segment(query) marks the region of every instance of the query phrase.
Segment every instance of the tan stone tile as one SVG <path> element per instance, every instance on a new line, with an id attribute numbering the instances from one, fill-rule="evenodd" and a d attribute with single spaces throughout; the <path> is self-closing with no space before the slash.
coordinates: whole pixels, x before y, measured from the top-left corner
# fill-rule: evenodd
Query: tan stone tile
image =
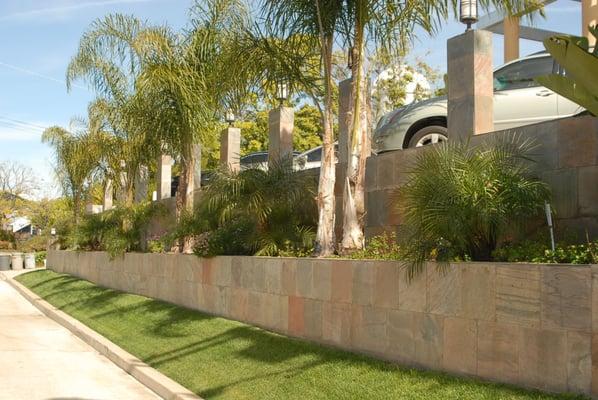
<path id="1" fill-rule="evenodd" d="M 566 391 L 567 387 L 566 332 L 522 327 L 521 332 L 519 348 L 519 379 L 522 384 L 550 391 Z"/>
<path id="2" fill-rule="evenodd" d="M 265 286 L 266 292 L 273 294 L 280 294 L 282 291 L 282 260 L 275 258 L 269 258 L 265 260 L 264 270 L 265 268 Z"/>
<path id="3" fill-rule="evenodd" d="M 382 261 L 374 263 L 375 276 L 374 297 L 374 305 L 378 307 L 393 308 L 398 308 L 399 304 L 399 282 L 401 271 L 401 266 L 399 262 Z"/>
<path id="4" fill-rule="evenodd" d="M 261 292 L 265 292 L 265 264 L 266 258 L 260 257 L 247 257 L 248 261 L 248 265 L 247 272 L 249 273 L 243 275 L 248 283 L 247 287 L 252 291 Z"/>
<path id="5" fill-rule="evenodd" d="M 592 315 L 592 331 L 598 332 L 598 265 L 591 265 L 592 285 L 592 290 L 591 288 L 592 296 L 592 301 L 591 305 Z"/>
<path id="6" fill-rule="evenodd" d="M 308 299 L 304 299 L 304 335 L 309 338 L 314 339 L 322 339 L 322 319 L 323 317 L 322 312 L 323 302 L 318 300 Z"/>
<path id="7" fill-rule="evenodd" d="M 334 260 L 331 265 L 332 271 L 332 279 L 331 283 L 332 287 L 331 294 L 331 300 L 334 302 L 338 302 L 351 303 L 352 301 L 353 268 L 353 263 L 339 260 Z"/>
<path id="8" fill-rule="evenodd" d="M 282 265 L 282 293 L 288 296 L 295 296 L 296 292 L 296 266 L 297 260 L 293 258 L 284 258 Z"/>
<path id="9" fill-rule="evenodd" d="M 519 347 L 521 332 L 520 334 L 521 326 L 510 324 L 479 321 L 478 324 L 477 357 L 477 373 L 480 377 L 492 380 L 515 383 L 519 382 Z"/>
<path id="10" fill-rule="evenodd" d="M 296 266 L 296 294 L 301 297 L 308 298 L 313 298 L 313 264 L 311 259 L 298 259 Z"/>
<path id="11" fill-rule="evenodd" d="M 541 296 L 542 304 L 542 328 L 569 328 L 590 331 L 592 322 L 591 311 L 591 271 L 590 267 L 560 266 L 542 266 L 542 292 Z"/>
<path id="12" fill-rule="evenodd" d="M 425 312 L 428 310 L 427 294 L 427 272 L 428 266 L 426 266 L 424 270 L 410 281 L 405 270 L 401 271 L 399 282 L 399 309 L 408 311 Z"/>
<path id="13" fill-rule="evenodd" d="M 468 319 L 476 319 L 490 321 L 494 321 L 496 317 L 495 310 L 495 269 L 492 264 L 472 263 L 463 263 L 461 264 L 454 264 L 461 269 L 461 296 L 462 304 L 458 316 Z"/>
<path id="14" fill-rule="evenodd" d="M 322 310 L 323 315 L 322 328 L 322 336 L 325 341 L 344 347 L 350 347 L 351 343 L 351 322 L 352 314 L 351 305 L 346 303 L 324 302 Z"/>
<path id="15" fill-rule="evenodd" d="M 476 321 L 456 318 L 445 318 L 443 324 L 444 329 L 443 346 L 443 357 L 442 368 L 450 372 L 461 374 L 475 375 L 477 371 L 477 325 Z"/>
<path id="16" fill-rule="evenodd" d="M 388 349 L 388 336 L 387 332 L 388 316 L 389 310 L 384 308 L 380 308 L 369 306 L 352 305 L 352 330 L 351 334 L 353 347 L 365 351 L 382 354 Z"/>
<path id="17" fill-rule="evenodd" d="M 587 333 L 568 331 L 567 334 L 567 349 L 566 353 L 567 363 L 567 391 L 575 393 L 579 393 L 589 395 L 591 390 L 592 374 L 592 335 Z"/>
<path id="18" fill-rule="evenodd" d="M 291 335 L 302 337 L 304 334 L 305 327 L 304 320 L 304 299 L 301 297 L 289 296 L 288 301 L 288 330 Z"/>
<path id="19" fill-rule="evenodd" d="M 414 314 L 413 336 L 415 347 L 415 362 L 420 365 L 429 368 L 438 369 L 442 367 L 443 341 L 443 317 L 438 315 L 419 313 Z"/>
<path id="20" fill-rule="evenodd" d="M 460 269 L 452 265 L 446 266 L 435 266 L 431 265 L 427 270 L 427 288 L 428 294 L 429 312 L 447 316 L 455 316 L 460 312 L 462 303 L 461 292 L 462 294 L 461 276 Z"/>
<path id="21" fill-rule="evenodd" d="M 355 263 L 353 269 L 353 275 L 352 294 L 353 304 L 368 306 L 373 305 L 374 301 L 375 275 L 375 263 L 370 261 L 360 261 L 362 262 Z"/>
<path id="22" fill-rule="evenodd" d="M 328 301 L 331 299 L 332 281 L 332 269 L 330 260 L 313 260 L 312 265 L 312 287 L 313 289 L 312 294 L 315 299 L 324 301 Z"/>
<path id="23" fill-rule="evenodd" d="M 238 320 L 243 321 L 247 321 L 248 305 L 249 291 L 245 289 L 241 288 L 233 287 L 230 293 L 231 297 L 230 302 L 230 314 L 232 318 Z"/>
<path id="24" fill-rule="evenodd" d="M 594 399 L 598 394 L 598 333 L 592 333 L 591 354 L 591 360 L 592 364 L 591 369 L 591 394 Z"/>
<path id="25" fill-rule="evenodd" d="M 212 264 L 212 276 L 213 284 L 219 286 L 226 287 L 231 286 L 232 278 L 232 258 L 227 256 L 221 256 L 215 258 Z"/>
<path id="26" fill-rule="evenodd" d="M 536 265 L 496 265 L 496 320 L 511 323 L 518 323 L 530 327 L 539 327 L 540 323 L 541 305 L 540 306 L 541 280 L 540 267 Z"/>
<path id="27" fill-rule="evenodd" d="M 243 288 L 243 277 L 244 263 L 245 257 L 234 256 L 231 260 L 231 286 L 239 288 Z"/>
<path id="28" fill-rule="evenodd" d="M 388 352 L 392 358 L 402 363 L 409 365 L 415 363 L 414 319 L 416 313 L 408 311 L 394 310 L 389 310 L 389 321 L 387 331 L 389 347 L 388 345 Z"/>

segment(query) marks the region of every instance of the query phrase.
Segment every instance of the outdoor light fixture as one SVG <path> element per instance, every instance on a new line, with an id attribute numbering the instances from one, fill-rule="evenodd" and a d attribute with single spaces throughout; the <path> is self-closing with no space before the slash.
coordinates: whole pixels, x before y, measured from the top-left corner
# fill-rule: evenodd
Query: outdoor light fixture
<path id="1" fill-rule="evenodd" d="M 51 228 L 51 236 L 56 236 L 56 230 L 55 228 Z"/>
<path id="2" fill-rule="evenodd" d="M 279 102 L 281 107 L 285 100 L 287 100 L 289 93 L 289 91 L 287 83 L 283 81 L 279 81 L 277 84 L 276 93 L 276 98 Z"/>
<path id="3" fill-rule="evenodd" d="M 232 126 L 235 121 L 235 115 L 231 109 L 228 109 L 225 114 L 225 122 L 226 122 L 230 125 L 228 126 Z"/>
<path id="4" fill-rule="evenodd" d="M 477 0 L 460 0 L 460 21 L 468 26 L 467 27 L 466 31 L 470 31 L 472 28 L 470 26 L 478 21 Z"/>

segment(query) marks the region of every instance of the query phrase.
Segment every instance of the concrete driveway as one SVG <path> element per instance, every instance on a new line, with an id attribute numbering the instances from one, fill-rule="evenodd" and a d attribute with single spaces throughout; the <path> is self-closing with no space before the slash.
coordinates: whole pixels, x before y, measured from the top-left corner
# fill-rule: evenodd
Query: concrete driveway
<path id="1" fill-rule="evenodd" d="M 159 397 L 136 380 L 61 326 L 41 313 L 8 284 L 0 273 L 0 400 L 68 400 L 159 399 Z"/>

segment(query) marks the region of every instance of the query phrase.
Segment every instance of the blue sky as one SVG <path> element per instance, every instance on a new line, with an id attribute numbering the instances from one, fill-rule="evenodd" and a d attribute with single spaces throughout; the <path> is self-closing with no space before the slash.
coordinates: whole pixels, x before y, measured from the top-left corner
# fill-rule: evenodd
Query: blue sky
<path id="1" fill-rule="evenodd" d="M 31 166 L 42 183 L 45 194 L 58 195 L 53 179 L 50 149 L 39 142 L 43 127 L 54 125 L 67 125 L 72 116 L 85 116 L 87 103 L 93 98 L 93 93 L 82 87 L 74 87 L 69 94 L 63 82 L 66 66 L 77 48 L 79 39 L 89 26 L 92 21 L 109 13 L 119 13 L 133 14 L 154 23 L 167 23 L 177 29 L 185 25 L 187 10 L 191 4 L 191 0 L 1 0 L 0 5 L 0 35 L 3 39 L 0 48 L 0 160 L 17 160 Z M 436 38 L 421 37 L 414 47 L 415 55 L 421 56 L 430 64 L 442 71 L 446 70 L 446 39 L 463 32 L 463 25 L 449 21 Z M 547 20 L 536 20 L 536 25 L 547 29 L 576 34 L 580 33 L 580 4 L 569 0 L 559 0 L 547 8 Z M 502 36 L 495 35 L 494 47 L 495 55 L 495 65 L 500 65 L 502 60 Z M 522 41 L 521 48 L 522 55 L 543 49 L 541 44 Z"/>

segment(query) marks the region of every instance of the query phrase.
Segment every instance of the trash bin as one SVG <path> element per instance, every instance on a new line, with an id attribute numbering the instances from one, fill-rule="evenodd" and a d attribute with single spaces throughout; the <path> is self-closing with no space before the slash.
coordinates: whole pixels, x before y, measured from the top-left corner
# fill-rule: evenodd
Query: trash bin
<path id="1" fill-rule="evenodd" d="M 6 253 L 0 253 L 0 271 L 6 271 L 10 269 L 11 259 L 11 255 Z"/>
<path id="2" fill-rule="evenodd" d="M 24 267 L 27 269 L 34 269 L 36 266 L 35 253 L 26 253 L 24 256 Z"/>
<path id="3" fill-rule="evenodd" d="M 22 270 L 23 268 L 23 253 L 12 253 L 11 258 L 12 269 L 15 270 Z"/>

